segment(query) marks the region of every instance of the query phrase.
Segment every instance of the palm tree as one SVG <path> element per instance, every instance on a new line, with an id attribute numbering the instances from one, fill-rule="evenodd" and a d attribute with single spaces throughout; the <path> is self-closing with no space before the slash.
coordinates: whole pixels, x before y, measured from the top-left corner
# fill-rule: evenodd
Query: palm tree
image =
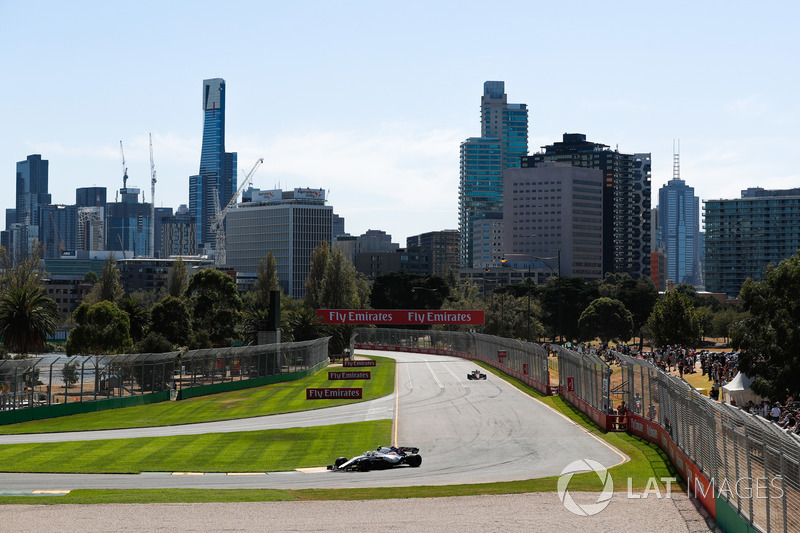
<path id="1" fill-rule="evenodd" d="M 0 294 L 0 335 L 4 338 L 6 349 L 22 354 L 42 350 L 48 336 L 53 334 L 56 330 L 59 319 L 58 307 L 55 301 L 47 296 L 41 287 L 27 285 L 19 287 L 9 286 Z"/>
<path id="2" fill-rule="evenodd" d="M 292 341 L 297 342 L 316 339 L 325 335 L 325 325 L 312 309 L 302 309 L 290 313 L 288 321 L 288 336 Z"/>
<path id="3" fill-rule="evenodd" d="M 150 323 L 150 314 L 146 308 L 138 300 L 131 298 L 124 298 L 118 303 L 119 308 L 128 314 L 130 322 L 130 334 L 133 341 L 135 343 L 142 339 L 145 331 Z"/>

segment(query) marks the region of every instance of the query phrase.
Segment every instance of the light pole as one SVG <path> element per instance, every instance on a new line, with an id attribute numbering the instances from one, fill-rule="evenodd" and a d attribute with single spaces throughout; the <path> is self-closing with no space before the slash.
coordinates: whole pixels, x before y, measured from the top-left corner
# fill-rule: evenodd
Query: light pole
<path id="1" fill-rule="evenodd" d="M 557 256 L 549 257 L 541 257 L 528 254 L 505 254 L 501 262 L 502 266 L 507 266 L 507 261 L 506 257 L 520 257 L 537 260 L 541 262 L 556 276 L 557 282 L 558 306 L 558 330 L 559 342 L 563 342 L 562 306 L 561 291 L 561 250 L 557 249 Z M 528 301 L 528 313 L 527 340 L 530 341 L 530 288 L 529 286 L 527 291 Z M 549 261 L 557 259 L 557 271 L 545 261 Z M 528 265 L 528 276 L 526 284 L 530 281 L 531 267 L 530 262 Z"/>

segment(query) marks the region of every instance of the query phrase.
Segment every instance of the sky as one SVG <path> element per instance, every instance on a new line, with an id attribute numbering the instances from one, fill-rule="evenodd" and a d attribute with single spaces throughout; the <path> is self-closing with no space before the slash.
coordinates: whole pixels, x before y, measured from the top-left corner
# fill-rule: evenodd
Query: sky
<path id="1" fill-rule="evenodd" d="M 151 202 L 148 134 L 152 134 L 157 183 L 155 205 L 175 208 L 188 202 L 189 176 L 198 173 L 203 123 L 202 80 L 220 77 L 227 83 L 226 151 L 237 151 L 241 179 L 261 156 L 265 161 L 252 178 L 257 189 L 323 188 L 349 234 L 359 235 L 372 228 L 386 231 L 401 247 L 412 234 L 458 228 L 459 145 L 465 138 L 480 136 L 480 101 L 485 80 L 504 81 L 509 102 L 529 105 L 529 154 L 561 139 L 564 132 L 587 134 L 587 139 L 630 153 L 652 153 L 652 205 L 658 205 L 658 189 L 673 177 L 674 146 L 680 144 L 680 175 L 700 199 L 737 198 L 746 187 L 800 188 L 800 105 L 798 77 L 800 3 L 787 1 L 758 4 L 735 1 L 671 2 L 410 1 L 390 3 L 366 1 L 142 1 L 134 2 L 0 0 L 0 67 L 5 71 L 0 90 L 0 180 L 9 194 L 0 196 L 0 209 L 13 208 L 16 163 L 35 153 L 49 160 L 49 187 L 53 203 L 73 204 L 77 187 L 106 186 L 110 202 L 122 184 L 121 139 L 131 187 L 140 187 Z"/>

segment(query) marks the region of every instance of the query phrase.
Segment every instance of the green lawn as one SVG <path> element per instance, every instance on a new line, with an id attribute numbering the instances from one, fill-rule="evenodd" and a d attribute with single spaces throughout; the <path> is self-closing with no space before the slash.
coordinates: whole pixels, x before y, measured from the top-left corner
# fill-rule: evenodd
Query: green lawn
<path id="1" fill-rule="evenodd" d="M 350 457 L 375 448 L 376 443 L 390 443 L 392 420 L 373 421 L 308 428 L 303 428 L 180 436 L 32 444 L 17 444 L 0 446 L 0 470 L 7 472 L 78 473 L 199 472 L 259 472 L 292 470 L 297 468 L 326 466 L 340 456 Z"/>
<path id="2" fill-rule="evenodd" d="M 363 391 L 363 401 L 381 397 L 394 392 L 395 360 L 383 357 L 374 357 L 378 366 L 356 370 L 370 370 L 372 379 L 353 381 L 328 381 L 328 370 L 342 370 L 342 367 L 326 368 L 313 375 L 300 380 L 194 398 L 186 400 L 74 415 L 64 417 L 0 426 L 0 434 L 40 433 L 163 426 L 243 418 L 301 411 L 312 409 L 355 403 L 360 400 L 306 400 L 306 387 L 361 387 Z"/>
<path id="3" fill-rule="evenodd" d="M 195 462 L 189 455 L 198 437 L 167 437 L 147 440 L 160 441 L 147 453 L 138 449 L 146 444 L 145 439 L 128 440 L 118 444 L 119 448 L 104 448 L 110 441 L 95 443 L 81 443 L 62 455 L 63 467 L 77 456 L 97 456 L 95 460 L 84 460 L 80 471 L 102 468 L 104 462 L 117 461 L 116 472 L 126 465 L 132 471 L 271 471 L 321 463 L 310 458 L 316 454 L 295 452 L 296 448 L 315 447 L 317 456 L 336 449 L 335 455 L 352 455 L 374 447 L 376 442 L 387 442 L 392 421 L 364 422 L 351 431 L 350 425 L 284 430 L 209 435 L 192 453 L 202 454 L 204 458 Z M 256 490 L 249 489 L 207 490 L 181 489 L 157 490 L 75 490 L 64 496 L 0 496 L 0 504 L 22 503 L 27 504 L 191 502 L 271 501 L 292 500 L 350 500 L 452 496 L 556 491 L 558 476 L 511 482 L 459 485 L 352 489 Z M 651 443 L 625 433 L 603 433 L 588 418 L 559 397 L 547 397 L 508 376 L 502 375 L 508 381 L 562 413 L 629 456 L 631 460 L 610 470 L 617 491 L 626 491 L 630 477 L 633 490 L 644 490 L 650 478 L 679 477 L 664 452 Z M 7 465 L 26 460 L 29 454 L 61 454 L 57 449 L 69 443 L 0 446 L 0 468 L 7 470 Z M 603 490 L 598 476 L 592 472 L 573 476 L 569 490 L 594 491 Z M 50 461 L 51 469 L 59 465 L 59 460 L 46 455 L 39 456 Z M 128 453 L 133 454 L 129 461 L 115 458 Z M 33 471 L 30 464 L 18 470 Z M 163 458 L 149 459 L 153 455 L 165 455 Z M 237 454 L 232 459 L 224 456 L 229 453 Z M 490 372 L 500 375 L 496 370 L 486 367 Z M 330 462 L 336 457 L 330 456 L 325 462 Z M 102 451 L 92 446 L 102 446 Z M 215 395 L 212 399 L 227 395 Z"/>

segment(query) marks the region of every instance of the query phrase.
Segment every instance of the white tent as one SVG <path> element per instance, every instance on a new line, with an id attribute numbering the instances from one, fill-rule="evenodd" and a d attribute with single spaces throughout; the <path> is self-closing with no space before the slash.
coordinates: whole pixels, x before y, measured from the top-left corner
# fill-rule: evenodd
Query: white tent
<path id="1" fill-rule="evenodd" d="M 760 405 L 764 399 L 754 393 L 750 388 L 754 379 L 747 376 L 740 372 L 727 384 L 722 387 L 723 391 L 723 400 L 730 405 L 732 400 L 735 400 L 735 406 L 742 407 L 749 401 L 753 401 L 756 405 Z"/>

